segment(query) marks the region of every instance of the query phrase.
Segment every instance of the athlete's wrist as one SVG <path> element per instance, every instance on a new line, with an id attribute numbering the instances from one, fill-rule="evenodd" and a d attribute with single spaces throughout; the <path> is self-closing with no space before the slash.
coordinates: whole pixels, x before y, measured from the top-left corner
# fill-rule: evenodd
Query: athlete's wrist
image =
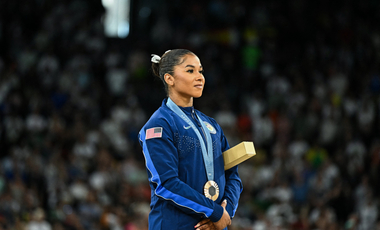
<path id="1" fill-rule="evenodd" d="M 222 217 L 224 212 L 224 208 L 220 205 L 218 205 L 218 204 L 214 202 L 214 210 L 210 217 L 209 218 L 213 223 L 214 221 L 214 223 L 219 221 Z"/>

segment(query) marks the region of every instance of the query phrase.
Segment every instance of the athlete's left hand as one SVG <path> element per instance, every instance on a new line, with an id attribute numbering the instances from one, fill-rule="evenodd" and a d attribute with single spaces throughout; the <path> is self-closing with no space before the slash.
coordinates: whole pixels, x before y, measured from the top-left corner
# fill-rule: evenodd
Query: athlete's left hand
<path id="1" fill-rule="evenodd" d="M 204 219 L 200 221 L 194 228 L 197 230 L 216 230 L 216 227 L 215 227 L 213 222 L 209 219 Z"/>

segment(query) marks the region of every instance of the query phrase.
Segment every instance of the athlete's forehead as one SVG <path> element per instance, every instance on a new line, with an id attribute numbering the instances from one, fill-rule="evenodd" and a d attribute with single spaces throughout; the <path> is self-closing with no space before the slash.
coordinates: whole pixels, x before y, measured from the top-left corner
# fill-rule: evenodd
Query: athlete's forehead
<path id="1" fill-rule="evenodd" d="M 199 67 L 197 68 L 202 68 L 202 66 L 200 60 L 196 55 L 192 54 L 187 54 L 183 56 L 180 63 L 176 66 L 184 68 L 190 67 L 194 68 Z"/>

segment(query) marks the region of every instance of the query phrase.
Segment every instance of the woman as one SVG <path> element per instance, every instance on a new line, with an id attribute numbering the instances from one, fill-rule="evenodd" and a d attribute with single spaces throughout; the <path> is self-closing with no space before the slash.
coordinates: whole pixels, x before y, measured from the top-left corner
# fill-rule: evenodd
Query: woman
<path id="1" fill-rule="evenodd" d="M 230 148 L 222 130 L 215 120 L 194 109 L 193 104 L 193 98 L 199 98 L 202 94 L 205 82 L 202 65 L 198 57 L 190 51 L 182 49 L 168 50 L 161 58 L 157 55 L 152 55 L 152 72 L 163 81 L 168 98 L 164 99 L 162 105 L 151 117 L 141 130 L 139 134 L 139 139 L 145 157 L 151 190 L 151 211 L 149 215 L 149 229 L 226 229 L 235 213 L 242 188 L 242 184 L 238 175 L 237 166 L 224 172 L 224 163 L 222 153 Z"/>

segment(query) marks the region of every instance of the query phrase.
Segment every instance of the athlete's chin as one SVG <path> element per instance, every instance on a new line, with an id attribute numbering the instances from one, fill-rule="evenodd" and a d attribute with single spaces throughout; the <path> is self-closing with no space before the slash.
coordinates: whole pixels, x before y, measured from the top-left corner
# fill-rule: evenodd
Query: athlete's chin
<path id="1" fill-rule="evenodd" d="M 198 98 L 202 96 L 202 93 L 198 93 L 192 96 L 195 98 Z"/>

